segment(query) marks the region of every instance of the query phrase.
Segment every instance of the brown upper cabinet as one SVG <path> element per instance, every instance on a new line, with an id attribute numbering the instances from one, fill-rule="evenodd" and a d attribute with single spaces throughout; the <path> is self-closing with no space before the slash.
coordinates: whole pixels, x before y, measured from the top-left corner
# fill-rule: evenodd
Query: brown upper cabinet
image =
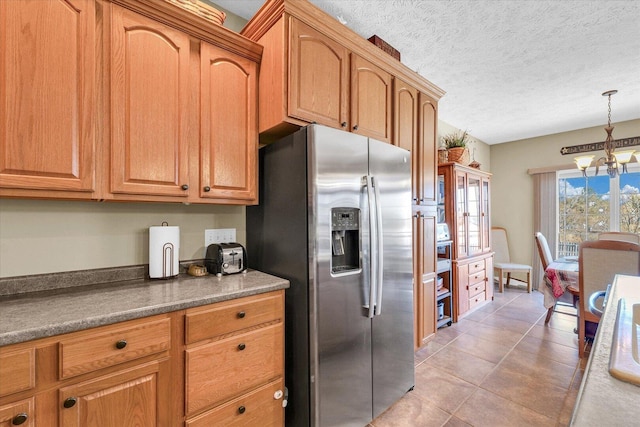
<path id="1" fill-rule="evenodd" d="M 188 135 L 189 53 L 190 41 L 186 34 L 113 4 L 111 17 L 110 82 L 111 137 L 110 164 L 110 193 L 141 194 L 187 197 L 189 193 L 189 144 Z"/>
<path id="2" fill-rule="evenodd" d="M 395 97 L 398 93 L 393 82 L 399 79 L 436 101 L 443 95 L 443 91 L 307 1 L 279 0 L 268 0 L 243 29 L 242 34 L 264 46 L 260 75 L 259 122 L 261 142 L 267 143 L 310 123 L 318 123 L 393 143 L 397 133 L 394 129 L 398 115 L 393 112 L 398 105 Z M 414 136 L 418 136 L 416 126 Z"/>
<path id="3" fill-rule="evenodd" d="M 257 204 L 257 152 L 258 148 L 257 83 L 262 47 L 208 19 L 207 14 L 182 8 L 177 1 L 133 0 L 28 0 L 17 2 L 0 2 L 0 71 L 2 135 L 0 141 L 0 196 L 17 197 L 242 204 Z"/>
<path id="4" fill-rule="evenodd" d="M 32 190 L 44 191 L 52 195 L 63 193 L 69 198 L 91 198 L 95 187 L 95 167 L 96 39 L 96 17 L 94 0 L 43 1 L 39 0 L 0 1 L 0 179 L 1 195 L 31 194 Z"/>

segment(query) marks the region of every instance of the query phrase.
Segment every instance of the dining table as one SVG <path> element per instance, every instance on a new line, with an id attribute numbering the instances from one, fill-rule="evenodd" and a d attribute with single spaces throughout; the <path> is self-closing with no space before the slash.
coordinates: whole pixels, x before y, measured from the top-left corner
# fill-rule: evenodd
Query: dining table
<path id="1" fill-rule="evenodd" d="M 548 309 L 555 306 L 556 302 L 569 290 L 575 296 L 579 288 L 579 265 L 577 256 L 567 256 L 553 261 L 549 264 L 545 270 L 544 277 L 546 286 L 543 286 L 542 292 L 544 296 L 544 306 Z"/>

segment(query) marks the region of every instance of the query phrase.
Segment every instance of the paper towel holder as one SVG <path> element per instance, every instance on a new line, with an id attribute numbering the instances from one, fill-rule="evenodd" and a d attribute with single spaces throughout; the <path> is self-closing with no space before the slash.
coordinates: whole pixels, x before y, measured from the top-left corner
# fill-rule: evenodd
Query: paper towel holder
<path id="1" fill-rule="evenodd" d="M 150 227 L 150 239 L 149 272 L 150 278 L 168 278 L 177 276 L 179 272 L 179 227 L 176 226 L 170 227 L 167 221 L 163 221 L 160 226 Z"/>

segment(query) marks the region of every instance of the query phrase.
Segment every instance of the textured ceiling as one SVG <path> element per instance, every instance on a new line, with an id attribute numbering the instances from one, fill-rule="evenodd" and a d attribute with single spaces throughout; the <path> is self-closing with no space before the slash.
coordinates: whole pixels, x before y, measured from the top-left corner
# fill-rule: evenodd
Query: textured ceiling
<path id="1" fill-rule="evenodd" d="M 640 0 L 309 0 L 366 39 L 375 34 L 400 51 L 403 63 L 447 92 L 440 102 L 439 118 L 489 144 L 493 144 L 607 124 L 607 98 L 600 93 L 615 88 L 619 92 L 612 97 L 612 123 L 640 118 Z M 264 0 L 212 0 L 215 4 L 246 19 L 254 15 Z"/>

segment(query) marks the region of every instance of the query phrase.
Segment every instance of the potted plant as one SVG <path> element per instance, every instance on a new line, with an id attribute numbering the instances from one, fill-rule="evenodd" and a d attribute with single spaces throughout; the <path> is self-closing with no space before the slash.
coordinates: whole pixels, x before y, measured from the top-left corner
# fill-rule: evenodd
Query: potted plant
<path id="1" fill-rule="evenodd" d="M 461 133 L 457 131 L 452 133 L 448 134 L 443 137 L 443 143 L 448 153 L 448 161 L 453 162 L 463 163 L 462 160 L 466 153 L 466 146 L 469 141 L 467 130 Z"/>

